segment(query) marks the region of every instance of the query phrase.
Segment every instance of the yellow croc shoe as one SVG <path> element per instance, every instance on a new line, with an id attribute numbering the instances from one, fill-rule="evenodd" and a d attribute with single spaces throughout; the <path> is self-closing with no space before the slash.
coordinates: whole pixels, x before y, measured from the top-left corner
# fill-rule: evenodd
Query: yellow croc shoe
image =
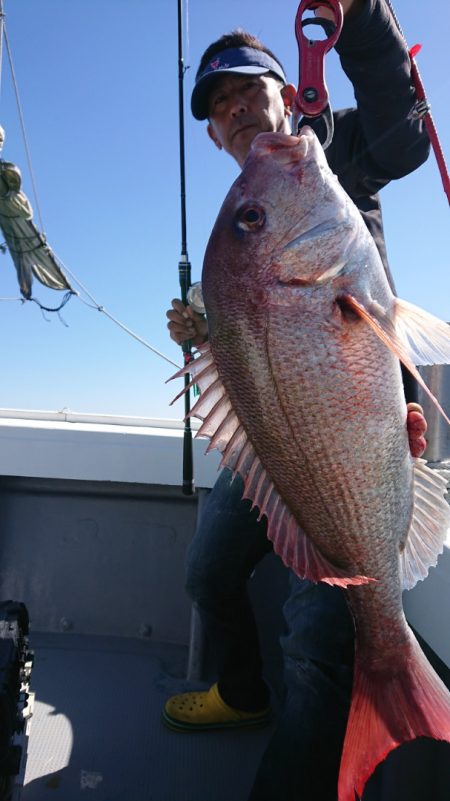
<path id="1" fill-rule="evenodd" d="M 246 712 L 235 709 L 224 702 L 219 693 L 216 682 L 208 691 L 192 692 L 172 696 L 166 703 L 163 712 L 163 721 L 171 728 L 187 731 L 250 727 L 263 725 L 269 722 L 271 718 L 271 711 L 270 706 L 259 712 Z"/>

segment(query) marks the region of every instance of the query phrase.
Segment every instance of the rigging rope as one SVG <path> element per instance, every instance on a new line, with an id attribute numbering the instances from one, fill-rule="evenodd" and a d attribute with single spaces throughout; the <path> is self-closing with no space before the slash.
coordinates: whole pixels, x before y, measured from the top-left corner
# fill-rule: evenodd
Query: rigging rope
<path id="1" fill-rule="evenodd" d="M 4 39 L 10 67 L 12 79 L 16 101 L 22 133 L 30 177 L 32 185 L 33 193 L 41 230 L 42 234 L 45 236 L 42 216 L 34 173 L 25 125 L 25 121 L 19 94 L 18 85 L 14 68 L 11 51 L 7 34 L 6 26 L 3 22 L 3 27 Z"/>
<path id="2" fill-rule="evenodd" d="M 3 51 L 4 29 L 4 18 L 5 16 L 3 10 L 3 4 L 2 0 L 0 0 L 0 95 L 1 93 L 2 80 L 3 62 Z"/>
<path id="3" fill-rule="evenodd" d="M 180 369 L 180 366 L 151 345 L 127 326 L 115 317 L 102 305 L 98 302 L 67 266 L 58 257 L 58 261 L 64 270 L 70 277 L 80 288 L 85 295 L 90 299 L 91 303 L 84 300 L 77 292 L 76 295 L 80 301 L 90 308 L 96 309 L 107 317 L 126 333 L 154 353 L 173 366 Z"/>
<path id="4" fill-rule="evenodd" d="M 31 158 L 21 101 L 8 38 L 4 20 L 5 16 L 3 10 L 3 0 L 0 0 L 0 90 L 1 85 L 3 58 L 3 41 L 5 42 L 11 73 L 20 122 L 34 198 L 42 235 L 45 239 L 43 222 Z M 74 294 L 88 307 L 96 309 L 101 312 L 126 333 L 152 352 L 179 370 L 180 366 L 151 345 L 108 311 L 103 305 L 99 304 L 89 291 L 63 263 L 61 259 L 56 257 L 63 268 L 89 299 L 90 303 L 83 299 L 78 292 L 67 292 L 58 308 L 52 308 L 44 306 L 36 299 L 32 297 L 28 299 L 38 304 L 42 311 L 54 312 L 58 313 Z M 23 305 L 26 301 L 23 297 L 13 298 L 0 298 L 0 302 L 15 302 L 20 301 Z M 65 326 L 66 325 L 59 314 L 58 315 Z"/>
<path id="5" fill-rule="evenodd" d="M 62 302 L 58 308 L 51 308 L 43 306 L 39 301 L 34 298 L 26 299 L 22 297 L 0 297 L 0 302 L 19 302 L 25 304 L 28 300 L 37 303 L 41 309 L 50 312 L 58 312 L 68 301 L 73 294 L 85 305 L 90 308 L 101 312 L 126 333 L 152 352 L 179 370 L 182 367 L 151 345 L 145 340 L 109 312 L 103 305 L 99 304 L 83 286 L 69 269 L 64 264 L 64 268 L 74 282 L 80 286 L 85 294 L 91 299 L 91 303 L 82 298 L 78 292 L 66 293 Z"/>

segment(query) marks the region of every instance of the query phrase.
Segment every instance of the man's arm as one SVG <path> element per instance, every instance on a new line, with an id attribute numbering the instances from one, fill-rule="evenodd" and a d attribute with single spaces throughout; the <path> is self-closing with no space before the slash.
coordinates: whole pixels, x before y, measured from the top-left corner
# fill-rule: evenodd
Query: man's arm
<path id="1" fill-rule="evenodd" d="M 354 0 L 347 5 L 347 12 L 342 32 L 336 46 L 344 70 L 353 85 L 358 108 L 359 123 L 366 148 L 359 143 L 359 157 L 362 161 L 366 175 L 374 172 L 387 181 L 407 174 L 425 162 L 429 152 L 429 141 L 422 121 L 411 114 L 417 99 L 412 85 L 410 63 L 407 47 L 385 0 Z"/>

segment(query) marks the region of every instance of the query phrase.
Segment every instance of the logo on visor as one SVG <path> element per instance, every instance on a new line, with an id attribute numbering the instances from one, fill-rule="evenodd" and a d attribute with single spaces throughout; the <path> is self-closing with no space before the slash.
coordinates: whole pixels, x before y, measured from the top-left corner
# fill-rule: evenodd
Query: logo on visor
<path id="1" fill-rule="evenodd" d="M 220 59 L 213 60 L 215 61 L 210 62 L 210 68 L 213 70 L 217 70 L 220 66 L 220 68 L 225 69 L 229 67 L 229 63 L 221 64 L 221 63 Z"/>

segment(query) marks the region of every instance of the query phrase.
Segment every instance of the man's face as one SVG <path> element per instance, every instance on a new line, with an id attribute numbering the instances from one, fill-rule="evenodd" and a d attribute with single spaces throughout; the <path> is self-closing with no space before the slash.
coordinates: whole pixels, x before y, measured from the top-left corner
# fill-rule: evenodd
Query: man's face
<path id="1" fill-rule="evenodd" d="M 235 158 L 238 164 L 242 167 L 254 138 L 258 133 L 279 131 L 290 133 L 289 121 L 291 102 L 296 90 L 293 86 L 284 87 L 276 79 L 269 75 L 228 74 L 218 77 L 211 91 L 208 100 L 208 133 L 218 147 L 223 149 Z"/>

